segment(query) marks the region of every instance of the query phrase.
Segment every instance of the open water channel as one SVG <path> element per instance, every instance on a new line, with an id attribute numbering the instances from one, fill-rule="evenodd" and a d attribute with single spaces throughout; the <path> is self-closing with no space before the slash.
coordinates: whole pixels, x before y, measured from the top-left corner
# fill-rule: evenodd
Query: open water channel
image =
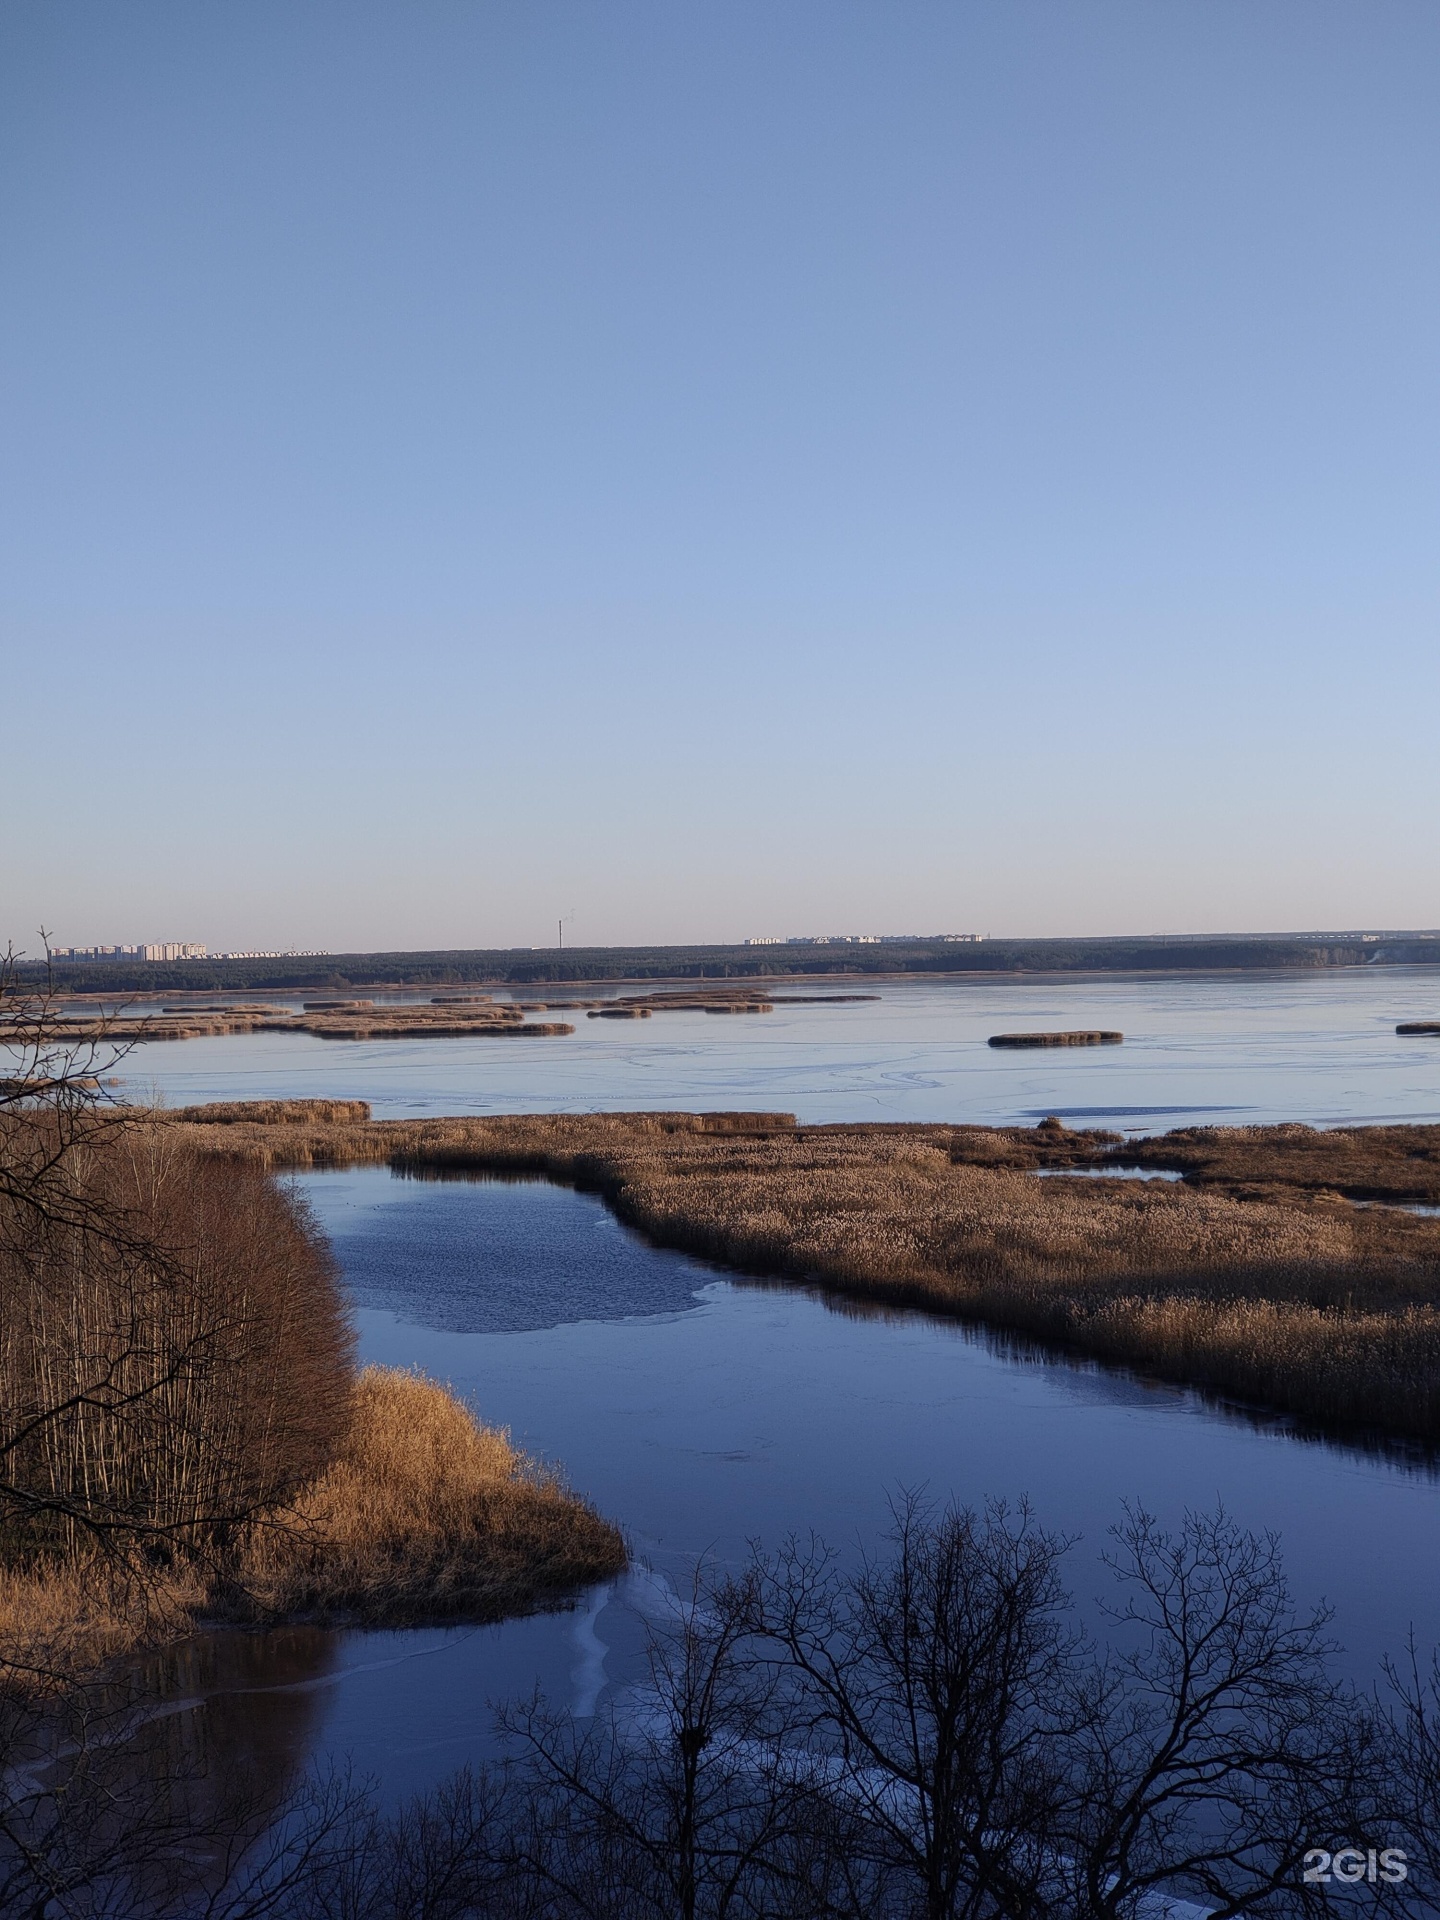
<path id="1" fill-rule="evenodd" d="M 896 1490 L 924 1486 L 938 1499 L 1030 1496 L 1042 1521 L 1079 1536 L 1069 1578 L 1083 1606 L 1104 1586 L 1097 1558 L 1126 1498 L 1168 1519 L 1221 1500 L 1244 1525 L 1280 1531 L 1298 1597 L 1333 1602 L 1345 1667 L 1366 1679 L 1413 1626 L 1423 1646 L 1440 1639 L 1440 1481 L 1433 1463 L 1324 1443 L 1125 1375 L 1047 1358 L 922 1315 L 863 1315 L 798 1290 L 735 1280 L 637 1239 L 594 1198 L 538 1182 L 414 1182 L 368 1168 L 300 1181 L 344 1264 L 365 1359 L 417 1367 L 452 1384 L 627 1529 L 636 1559 L 631 1575 L 581 1597 L 575 1610 L 478 1630 L 208 1636 L 182 1660 L 176 1681 L 211 1738 L 272 1752 L 277 1764 L 345 1758 L 395 1796 L 430 1784 L 492 1748 L 492 1702 L 542 1689 L 581 1715 L 636 1680 L 646 1617 L 664 1613 L 701 1556 L 734 1565 L 749 1543 L 814 1529 L 848 1552 L 877 1543 Z M 1266 980 L 900 983 L 873 1006 L 783 1009 L 759 1019 L 666 1015 L 617 1036 L 614 1022 L 583 1022 L 573 1041 L 333 1044 L 287 1037 L 149 1047 L 132 1059 L 172 1100 L 304 1093 L 367 1096 L 381 1113 L 651 1107 L 791 1108 L 806 1118 L 1027 1119 L 1046 1112 L 1143 1131 L 1196 1121 L 1440 1119 L 1440 1044 L 1397 1040 L 1395 1020 L 1435 1016 L 1440 976 L 1392 971 Z M 1123 1027 L 1126 1047 L 1093 1054 L 1002 1057 L 984 1048 L 985 1033 L 1022 1024 Z"/>

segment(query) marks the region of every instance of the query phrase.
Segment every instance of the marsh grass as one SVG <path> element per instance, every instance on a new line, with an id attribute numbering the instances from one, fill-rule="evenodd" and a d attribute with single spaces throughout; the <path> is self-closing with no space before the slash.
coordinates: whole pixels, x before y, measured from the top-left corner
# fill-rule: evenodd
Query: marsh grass
<path id="1" fill-rule="evenodd" d="M 558 1000 L 498 1001 L 486 992 L 453 992 L 433 995 L 427 1003 L 376 1003 L 373 999 L 340 997 L 303 1001 L 301 1013 L 262 1003 L 229 1004 L 213 1002 L 167 1005 L 159 1012 L 132 1012 L 100 1023 L 91 1013 L 65 1017 L 66 1037 L 80 1044 L 104 1032 L 107 1039 L 125 1044 L 249 1033 L 304 1032 L 325 1039 L 370 1040 L 381 1038 L 495 1036 L 545 1037 L 571 1035 L 575 1028 L 564 1022 L 527 1021 L 525 1015 L 554 1011 L 588 1011 L 593 1018 L 644 1019 L 656 1012 L 685 1011 L 719 1014 L 768 1013 L 775 1004 L 767 988 L 732 984 L 653 990 L 604 1000 L 567 998 Z M 875 995 L 785 995 L 788 1004 L 875 999 Z"/>
<path id="2" fill-rule="evenodd" d="M 1297 1127 L 1194 1130 L 1139 1143 L 1100 1133 L 1070 1133 L 1053 1118 L 1034 1129 L 868 1125 L 797 1128 L 789 1115 L 534 1115 L 339 1125 L 197 1128 L 209 1149 L 294 1167 L 387 1164 L 411 1174 L 532 1173 L 603 1194 L 620 1217 L 653 1240 L 746 1273 L 799 1280 L 855 1299 L 952 1315 L 1297 1417 L 1327 1430 L 1372 1431 L 1432 1443 L 1440 1441 L 1440 1221 L 1350 1202 L 1354 1198 L 1423 1201 L 1440 1197 L 1440 1128 L 1354 1129 L 1335 1135 Z M 1121 1161 L 1186 1171 L 1185 1181 L 1032 1179 L 1033 1171 L 1099 1168 Z"/>
<path id="3" fill-rule="evenodd" d="M 457 1619 L 491 1621 L 554 1602 L 623 1568 L 626 1553 L 619 1532 L 566 1489 L 557 1477 L 516 1450 L 503 1432 L 480 1424 L 466 1406 L 439 1384 L 410 1372 L 370 1367 L 357 1378 L 353 1431 L 334 1463 L 296 1502 L 292 1527 L 256 1531 L 229 1603 L 240 1617 L 397 1625 Z"/>
<path id="4" fill-rule="evenodd" d="M 142 1585 L 117 1579 L 115 1569 L 97 1555 L 44 1559 L 10 1567 L 0 1564 L 0 1698 L 55 1694 L 137 1649 L 182 1637 L 192 1631 L 205 1591 L 203 1581 L 173 1567 Z"/>
<path id="5" fill-rule="evenodd" d="M 166 1008 L 163 1014 L 128 1015 L 101 1023 L 86 1014 L 61 1022 L 67 1044 L 83 1044 L 101 1037 L 113 1045 L 252 1033 L 303 1032 L 323 1039 L 370 1040 L 383 1038 L 493 1036 L 549 1037 L 572 1034 L 574 1027 L 562 1022 L 525 1022 L 525 1012 L 544 1009 L 516 1003 L 442 1003 L 378 1006 L 368 1000 L 306 1003 L 301 1014 L 265 1007 Z M 15 1032 L 22 1043 L 32 1036 L 21 1027 Z"/>
<path id="6" fill-rule="evenodd" d="M 1137 1166 L 1181 1172 L 1189 1184 L 1255 1200 L 1272 1197 L 1292 1203 L 1306 1196 L 1407 1205 L 1440 1203 L 1440 1126 L 1410 1124 L 1324 1129 L 1290 1123 L 1278 1126 L 1186 1129 L 1134 1142 L 1125 1148 L 1124 1159 Z"/>
<path id="7" fill-rule="evenodd" d="M 439 1384 L 414 1373 L 370 1367 L 355 1380 L 351 1425 L 332 1463 L 286 1507 L 261 1517 L 228 1555 L 177 1562 L 143 1583 L 121 1580 L 98 1556 L 49 1556 L 0 1568 L 0 1667 L 10 1691 L 26 1692 L 95 1671 L 119 1656 L 181 1638 L 209 1621 L 272 1625 L 294 1622 L 382 1627 L 455 1621 L 487 1622 L 564 1603 L 576 1590 L 620 1572 L 627 1560 L 623 1537 L 549 1471 L 515 1449 L 504 1433 L 481 1424 L 466 1405 Z"/>
<path id="8" fill-rule="evenodd" d="M 370 1119 L 371 1107 L 367 1101 L 336 1099 L 277 1099 L 249 1102 L 215 1102 L 183 1109 L 186 1118 L 202 1125 L 258 1124 L 264 1126 L 286 1125 L 312 1128 L 363 1124 Z"/>

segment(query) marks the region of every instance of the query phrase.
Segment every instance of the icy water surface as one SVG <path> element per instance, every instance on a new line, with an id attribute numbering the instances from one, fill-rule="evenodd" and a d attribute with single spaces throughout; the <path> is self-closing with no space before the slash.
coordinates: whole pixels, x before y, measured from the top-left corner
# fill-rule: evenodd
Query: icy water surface
<path id="1" fill-rule="evenodd" d="M 378 1116 L 546 1111 L 772 1109 L 795 1112 L 803 1121 L 878 1120 L 1030 1122 L 1054 1111 L 1071 1121 L 1145 1132 L 1204 1122 L 1440 1120 L 1440 1038 L 1396 1036 L 1399 1021 L 1440 1017 L 1440 969 L 1378 968 L 1263 975 L 966 978 L 774 982 L 775 993 L 874 992 L 879 1000 L 863 1004 L 779 1005 L 767 1015 L 724 1020 L 700 1013 L 659 1013 L 647 1021 L 621 1022 L 570 1014 L 574 1036 L 531 1041 L 477 1038 L 338 1042 L 302 1035 L 241 1035 L 137 1047 L 123 1068 L 132 1091 L 159 1093 L 173 1105 L 204 1100 L 315 1095 L 369 1099 Z M 985 1044 L 993 1032 L 1047 1028 L 1112 1028 L 1126 1033 L 1122 1047 L 1003 1053 Z"/>

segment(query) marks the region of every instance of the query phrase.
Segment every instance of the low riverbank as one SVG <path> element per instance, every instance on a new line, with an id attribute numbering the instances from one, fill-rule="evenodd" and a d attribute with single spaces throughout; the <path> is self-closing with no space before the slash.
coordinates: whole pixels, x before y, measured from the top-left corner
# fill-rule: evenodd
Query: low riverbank
<path id="1" fill-rule="evenodd" d="M 387 1164 L 418 1177 L 532 1173 L 602 1193 L 620 1217 L 655 1241 L 748 1273 L 800 1280 L 873 1305 L 922 1308 L 1054 1343 L 1057 1347 L 1260 1406 L 1335 1432 L 1366 1431 L 1431 1444 L 1440 1439 L 1440 1221 L 1405 1209 L 1440 1204 L 1440 1127 L 1197 1129 L 1136 1142 L 1047 1122 L 1034 1129 L 889 1125 L 798 1126 L 785 1114 L 511 1116 L 410 1122 L 334 1119 L 303 1101 L 267 1103 L 264 1119 L 241 1103 L 171 1115 L 205 1151 L 284 1169 Z M 1183 1176 L 1170 1182 L 1124 1176 L 1134 1166 Z M 1104 1170 L 1121 1178 L 1065 1178 Z"/>
<path id="2" fill-rule="evenodd" d="M 577 1590 L 618 1573 L 627 1562 L 623 1537 L 556 1477 L 513 1448 L 504 1433 L 479 1423 L 466 1405 L 437 1384 L 414 1373 L 369 1366 L 355 1380 L 353 1419 L 333 1462 L 289 1507 L 265 1517 L 228 1556 L 151 1570 L 145 1579 L 118 1577 L 116 1567 L 81 1557 L 0 1571 L 0 1655 L 9 1685 L 23 1687 L 94 1671 L 108 1660 L 221 1622 L 270 1626 L 299 1622 L 369 1628 L 494 1621 L 564 1604 Z"/>

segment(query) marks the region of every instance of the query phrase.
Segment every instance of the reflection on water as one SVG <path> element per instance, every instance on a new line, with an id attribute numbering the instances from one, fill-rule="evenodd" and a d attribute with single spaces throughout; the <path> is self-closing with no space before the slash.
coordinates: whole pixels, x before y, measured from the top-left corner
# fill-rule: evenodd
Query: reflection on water
<path id="1" fill-rule="evenodd" d="M 1180 1171 L 1132 1166 L 1108 1166 L 1097 1168 L 1043 1168 L 1034 1170 L 1037 1177 L 1052 1178 L 1130 1179 L 1178 1182 L 1184 1177 Z"/>
<path id="2" fill-rule="evenodd" d="M 237 1829 L 263 1830 L 297 1784 L 323 1721 L 319 1689 L 335 1666 L 333 1637 L 302 1625 L 268 1633 L 227 1631 L 200 1634 L 146 1662 L 138 1676 L 137 1698 L 161 1698 L 163 1709 L 147 1711 L 135 1744 L 143 1768 L 183 1801 L 183 1811 L 197 1831 L 220 1834 Z"/>
<path id="3" fill-rule="evenodd" d="M 143 1911 L 195 1910 L 226 1885 L 230 1868 L 273 1826 L 300 1779 L 321 1722 L 317 1689 L 336 1661 L 332 1637 L 299 1627 L 266 1634 L 224 1632 L 198 1635 L 146 1658 L 83 1691 L 26 1706 L 7 1700 L 3 1736 L 8 1840 L 23 1832 L 37 1846 L 64 1912 L 129 1912 L 131 1896 Z M 48 1897 L 36 1911 L 53 1911 Z"/>
<path id="4" fill-rule="evenodd" d="M 641 1676 L 645 1623 L 663 1614 L 701 1556 L 736 1566 L 756 1537 L 771 1544 L 814 1528 L 847 1553 L 880 1540 L 895 1489 L 920 1486 L 963 1502 L 1029 1494 L 1044 1522 L 1083 1535 L 1069 1574 L 1083 1610 L 1102 1584 L 1095 1558 L 1124 1498 L 1138 1498 L 1164 1519 L 1223 1500 L 1244 1525 L 1279 1530 L 1300 1600 L 1330 1599 L 1350 1671 L 1367 1678 L 1413 1624 L 1423 1645 L 1440 1637 L 1440 1494 L 1431 1465 L 1300 1440 L 1282 1423 L 1226 1416 L 1187 1391 L 1068 1362 L 912 1312 L 863 1316 L 791 1287 L 737 1284 L 682 1256 L 647 1249 L 591 1196 L 535 1184 L 417 1184 L 373 1168 L 301 1182 L 364 1300 L 356 1315 L 365 1359 L 417 1367 L 452 1383 L 527 1449 L 563 1464 L 573 1485 L 626 1527 L 636 1556 L 633 1572 L 562 1612 L 485 1628 L 381 1633 L 211 1636 L 178 1655 L 171 1696 L 206 1703 L 186 1718 L 215 1750 L 231 1748 L 281 1772 L 306 1754 L 351 1761 L 395 1796 L 429 1784 L 492 1749 L 492 1704 L 535 1689 L 583 1714 Z M 228 1663 L 209 1676 L 183 1663 L 205 1657 Z"/>

